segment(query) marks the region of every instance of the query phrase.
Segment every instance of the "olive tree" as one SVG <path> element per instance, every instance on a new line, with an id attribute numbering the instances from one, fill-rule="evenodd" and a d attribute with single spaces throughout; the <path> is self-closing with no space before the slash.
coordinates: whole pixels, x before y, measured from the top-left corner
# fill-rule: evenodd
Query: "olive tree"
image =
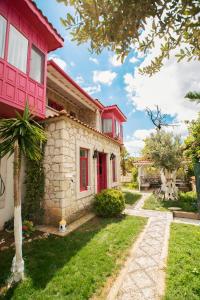
<path id="1" fill-rule="evenodd" d="M 128 55 L 133 49 L 146 53 L 150 50 L 156 48 L 156 43 L 159 39 L 160 51 L 149 65 L 144 68 L 143 72 L 151 75 L 161 69 L 164 58 L 169 58 L 170 54 L 176 50 L 176 56 L 178 61 L 187 58 L 188 60 L 195 59 L 200 60 L 200 32 L 199 17 L 200 9 L 199 0 L 128 0 L 56 0 L 63 3 L 67 6 L 73 6 L 75 13 L 71 14 L 66 12 L 66 17 L 61 19 L 62 23 L 66 28 L 71 30 L 73 39 L 79 44 L 89 42 L 91 50 L 98 54 L 105 48 L 116 52 L 122 59 Z"/>
<path id="2" fill-rule="evenodd" d="M 200 213 L 200 115 L 197 120 L 190 123 L 189 128 L 189 136 L 186 138 L 185 143 L 185 152 L 186 156 L 192 159 L 196 181 L 197 198 L 198 202 L 198 210 Z"/>
<path id="3" fill-rule="evenodd" d="M 176 175 L 177 171 L 180 166 L 182 159 L 182 151 L 180 137 L 172 134 L 163 130 L 157 130 L 156 132 L 151 134 L 148 138 L 145 139 L 145 145 L 143 150 L 143 154 L 154 163 L 154 166 L 158 168 L 160 171 L 162 185 L 161 190 L 164 195 L 164 198 L 173 200 L 177 198 L 178 190 L 176 186 Z"/>

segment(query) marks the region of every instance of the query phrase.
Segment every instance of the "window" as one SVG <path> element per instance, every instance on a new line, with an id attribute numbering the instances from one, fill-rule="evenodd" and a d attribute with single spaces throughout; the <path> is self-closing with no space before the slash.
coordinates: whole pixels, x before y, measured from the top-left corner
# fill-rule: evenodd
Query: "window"
<path id="1" fill-rule="evenodd" d="M 112 160 L 112 176 L 113 182 L 114 182 L 118 181 L 116 179 L 116 158 L 115 156 Z"/>
<path id="2" fill-rule="evenodd" d="M 48 106 L 58 111 L 60 111 L 64 109 L 64 107 L 58 103 L 52 100 L 48 99 Z"/>
<path id="3" fill-rule="evenodd" d="M 30 73 L 30 77 L 40 83 L 43 83 L 44 79 L 44 54 L 38 50 L 35 46 L 32 46 L 31 52 L 31 56 Z"/>
<path id="4" fill-rule="evenodd" d="M 103 119 L 103 132 L 106 133 L 112 133 L 112 119 Z"/>
<path id="5" fill-rule="evenodd" d="M 6 33 L 6 28 L 7 22 L 5 18 L 0 15 L 0 57 L 3 58 L 4 58 L 5 43 Z"/>
<path id="6" fill-rule="evenodd" d="M 84 191 L 87 190 L 88 184 L 88 150 L 86 149 L 81 148 L 80 151 L 80 191 Z"/>
<path id="7" fill-rule="evenodd" d="M 115 136 L 118 137 L 120 136 L 120 126 L 119 122 L 115 119 Z"/>
<path id="8" fill-rule="evenodd" d="M 23 72 L 26 73 L 27 65 L 27 59 L 28 45 L 28 41 L 16 28 L 11 25 L 10 26 L 9 40 L 8 53 L 8 62 Z"/>
<path id="9" fill-rule="evenodd" d="M 123 127 L 121 123 L 120 128 L 120 136 L 122 140 L 123 138 Z"/>

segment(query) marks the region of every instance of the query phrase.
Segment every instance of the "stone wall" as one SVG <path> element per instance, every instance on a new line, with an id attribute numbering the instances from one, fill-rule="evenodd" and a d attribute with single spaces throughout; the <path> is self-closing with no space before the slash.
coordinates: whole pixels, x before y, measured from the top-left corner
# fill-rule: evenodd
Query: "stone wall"
<path id="1" fill-rule="evenodd" d="M 97 191 L 97 161 L 93 157 L 94 150 L 96 149 L 100 152 L 107 153 L 107 183 L 108 187 L 115 187 L 119 185 L 120 181 L 120 148 L 119 144 L 68 118 L 64 116 L 53 118 L 46 121 L 45 127 L 48 135 L 48 139 L 45 150 L 45 155 L 44 164 L 46 176 L 45 191 L 45 215 L 46 223 L 57 224 L 62 218 L 66 219 L 68 223 L 76 219 L 83 214 L 90 208 L 94 195 Z M 89 183 L 88 190 L 80 192 L 80 176 L 79 172 L 80 150 L 81 147 L 89 149 Z M 112 170 L 110 158 L 111 153 L 116 154 L 116 168 L 117 180 L 114 184 L 112 181 Z"/>

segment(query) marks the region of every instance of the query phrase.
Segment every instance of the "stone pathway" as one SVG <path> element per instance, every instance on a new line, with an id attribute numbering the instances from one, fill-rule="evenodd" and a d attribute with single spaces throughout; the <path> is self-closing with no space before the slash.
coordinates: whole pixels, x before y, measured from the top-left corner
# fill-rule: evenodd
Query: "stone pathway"
<path id="1" fill-rule="evenodd" d="M 130 256 L 116 281 L 110 291 L 107 300 L 150 300 L 161 299 L 164 293 L 165 281 L 165 269 L 167 254 L 170 224 L 173 218 L 171 213 L 167 212 L 160 212 L 141 209 L 145 200 L 150 194 L 146 192 L 133 209 L 130 208 L 126 209 L 126 213 L 130 215 L 148 217 L 149 219 L 145 229 L 134 245 L 131 251 Z"/>

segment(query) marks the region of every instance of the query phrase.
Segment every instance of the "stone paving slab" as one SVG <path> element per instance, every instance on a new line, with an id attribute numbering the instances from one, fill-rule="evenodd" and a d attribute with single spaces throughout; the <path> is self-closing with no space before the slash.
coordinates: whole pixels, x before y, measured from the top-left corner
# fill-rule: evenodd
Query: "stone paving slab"
<path id="1" fill-rule="evenodd" d="M 107 300 L 155 300 L 160 299 L 164 295 L 165 279 L 165 274 L 164 270 L 166 265 L 167 252 L 168 244 L 170 223 L 172 222 L 173 218 L 171 213 L 146 210 L 142 209 L 145 199 L 150 195 L 146 192 L 133 209 L 126 209 L 125 212 L 130 215 L 148 217 L 149 219 L 144 231 L 139 237 L 132 249 L 129 257 L 119 276 L 108 294 Z"/>
<path id="2" fill-rule="evenodd" d="M 175 217 L 173 220 L 173 222 L 178 223 L 188 224 L 193 225 L 200 226 L 200 220 L 191 219 L 185 218 L 181 218 Z"/>

